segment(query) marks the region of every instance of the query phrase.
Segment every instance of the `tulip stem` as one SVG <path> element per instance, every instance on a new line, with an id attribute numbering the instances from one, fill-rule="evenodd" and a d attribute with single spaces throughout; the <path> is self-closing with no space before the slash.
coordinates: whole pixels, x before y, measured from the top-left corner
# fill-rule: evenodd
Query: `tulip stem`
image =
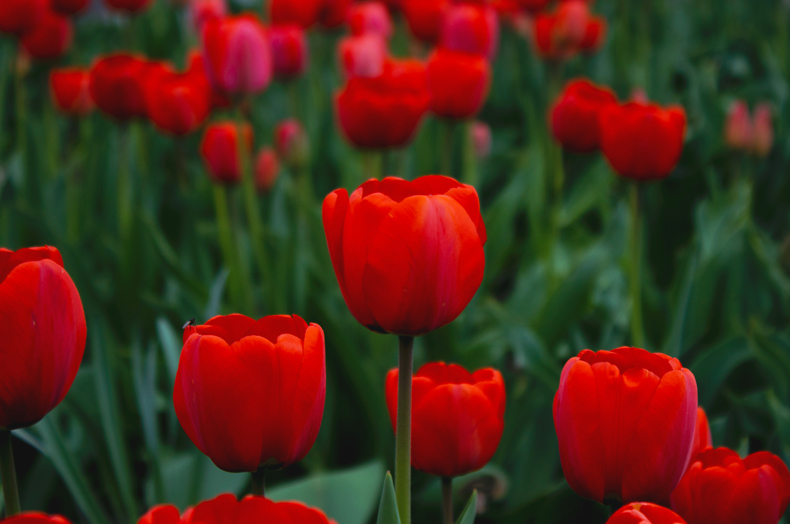
<path id="1" fill-rule="evenodd" d="M 399 339 L 399 374 L 396 437 L 395 478 L 396 498 L 401 524 L 411 524 L 411 417 L 413 361 L 413 347 L 414 337 L 402 336 Z"/>
<path id="2" fill-rule="evenodd" d="M 454 139 L 456 124 L 454 121 L 447 121 L 444 125 L 442 151 L 442 174 L 449 177 L 453 177 L 453 153 Z"/>
<path id="3" fill-rule="evenodd" d="M 478 180 L 478 160 L 475 153 L 475 149 L 473 133 L 474 123 L 471 119 L 464 126 L 464 138 L 463 159 L 462 182 L 468 185 L 477 186 Z"/>
<path id="4" fill-rule="evenodd" d="M 631 319 L 631 342 L 634 347 L 644 348 L 645 338 L 642 314 L 641 277 L 641 219 L 639 207 L 639 186 L 635 183 L 631 183 L 630 191 L 631 233 L 630 280 L 630 286 L 632 306 Z"/>
<path id="5" fill-rule="evenodd" d="M 454 520 L 453 511 L 452 483 L 453 479 L 450 477 L 442 477 L 442 499 L 443 521 L 444 524 L 453 524 Z"/>
<path id="6" fill-rule="evenodd" d="M 10 430 L 0 430 L 0 473 L 6 510 L 6 517 L 10 517 L 20 513 L 21 509 L 12 447 L 12 435 Z"/>
<path id="7" fill-rule="evenodd" d="M 251 494 L 257 496 L 265 496 L 265 467 L 261 467 L 256 471 L 251 473 L 252 480 L 251 485 Z"/>
<path id="8" fill-rule="evenodd" d="M 220 246 L 224 262 L 230 272 L 229 277 L 229 288 L 232 301 L 236 307 L 252 308 L 252 306 L 248 288 L 242 283 L 242 270 L 235 247 L 235 242 L 228 209 L 226 189 L 223 185 L 215 184 L 214 189 L 214 195 L 217 218 L 217 226 Z"/>

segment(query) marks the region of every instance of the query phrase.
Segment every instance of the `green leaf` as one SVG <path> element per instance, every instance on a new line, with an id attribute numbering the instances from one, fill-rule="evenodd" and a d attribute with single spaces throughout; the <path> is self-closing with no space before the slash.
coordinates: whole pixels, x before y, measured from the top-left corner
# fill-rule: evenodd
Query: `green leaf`
<path id="1" fill-rule="evenodd" d="M 477 490 L 474 490 L 466 506 L 456 522 L 456 524 L 473 524 L 475 520 L 477 508 L 477 504 L 478 494 Z"/>
<path id="2" fill-rule="evenodd" d="M 170 383 L 174 385 L 178 367 L 182 345 L 178 336 L 166 318 L 161 317 L 156 320 L 156 327 L 158 336 L 164 355 Z"/>
<path id="3" fill-rule="evenodd" d="M 400 520 L 395 493 L 393 481 L 391 474 L 387 471 L 384 481 L 377 519 L 377 524 L 400 524 Z"/>

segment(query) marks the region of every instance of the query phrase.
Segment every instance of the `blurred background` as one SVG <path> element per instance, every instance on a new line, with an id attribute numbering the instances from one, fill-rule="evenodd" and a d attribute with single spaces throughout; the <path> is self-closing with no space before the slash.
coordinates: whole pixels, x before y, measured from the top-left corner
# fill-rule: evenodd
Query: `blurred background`
<path id="1" fill-rule="evenodd" d="M 505 433 L 495 459 L 484 470 L 456 482 L 458 508 L 474 487 L 481 491 L 479 523 L 604 523 L 608 509 L 575 496 L 562 478 L 551 404 L 564 362 L 582 349 L 611 349 L 631 343 L 630 322 L 633 301 L 628 289 L 629 182 L 616 176 L 601 155 L 562 154 L 549 135 L 546 112 L 564 82 L 580 75 L 610 86 L 625 100 L 638 88 L 660 104 L 683 104 L 688 114 L 687 140 L 681 163 L 669 179 L 641 186 L 643 215 L 642 299 L 647 349 L 677 356 L 697 377 L 701 403 L 711 418 L 714 443 L 746 453 L 767 449 L 790 460 L 790 148 L 788 129 L 788 74 L 790 70 L 790 3 L 778 0 L 597 0 L 591 9 L 609 21 L 609 35 L 599 52 L 556 63 L 538 57 L 521 18 L 503 15 L 491 94 L 479 118 L 492 130 L 492 147 L 470 159 L 469 126 L 451 127 L 452 157 L 438 154 L 449 124 L 428 116 L 410 148 L 386 154 L 377 171 L 406 178 L 440 172 L 476 182 L 488 232 L 486 277 L 478 295 L 457 321 L 416 341 L 416 365 L 439 359 L 474 369 L 493 365 L 504 373 L 508 396 Z M 228 268 L 221 253 L 211 180 L 198 154 L 201 131 L 178 140 L 162 134 L 144 120 L 121 126 L 97 112 L 79 120 L 58 114 L 50 99 L 48 75 L 52 66 L 90 65 L 97 55 L 131 47 L 152 59 L 168 59 L 181 66 L 197 42 L 179 2 L 158 0 L 135 18 L 110 13 L 98 2 L 75 21 L 74 46 L 58 62 L 19 61 L 14 39 L 0 39 L 0 245 L 13 249 L 46 244 L 58 247 L 84 301 L 89 333 L 85 359 L 75 384 L 61 406 L 33 428 L 14 432 L 23 508 L 61 514 L 87 524 L 132 523 L 153 504 L 168 502 L 184 507 L 223 492 L 245 493 L 250 476 L 221 472 L 192 445 L 178 424 L 171 402 L 184 322 L 235 312 L 257 317 L 274 313 L 295 313 L 324 327 L 327 344 L 328 392 L 323 424 L 316 446 L 302 463 L 269 475 L 267 495 L 319 506 L 342 524 L 374 523 L 384 471 L 393 467 L 394 439 L 384 399 L 384 374 L 397 363 L 396 337 L 372 334 L 355 321 L 344 304 L 327 252 L 320 214 L 322 197 L 337 187 L 356 188 L 378 160 L 346 143 L 337 126 L 332 97 L 342 83 L 334 48 L 347 29 L 310 31 L 310 64 L 305 76 L 288 84 L 276 82 L 254 101 L 250 112 L 256 148 L 273 143 L 276 123 L 296 116 L 308 131 L 310 154 L 308 196 L 285 165 L 273 188 L 259 198 L 271 275 L 262 279 L 253 262 L 240 188 L 229 188 L 230 216 L 251 281 L 252 302 L 235 303 L 228 294 Z M 770 104 L 775 140 L 769 151 L 757 156 L 729 148 L 723 136 L 727 114 L 735 100 Z M 416 473 L 414 481 L 416 523 L 440 521 L 439 480 Z M 129 171 L 130 233 L 119 236 L 117 187 L 122 138 L 128 132 L 132 149 L 124 162 Z M 395 15 L 394 55 L 424 54 L 429 50 L 414 44 L 402 17 Z M 265 12 L 260 1 L 230 3 L 231 9 Z M 564 180 L 556 181 L 556 163 L 564 166 Z"/>

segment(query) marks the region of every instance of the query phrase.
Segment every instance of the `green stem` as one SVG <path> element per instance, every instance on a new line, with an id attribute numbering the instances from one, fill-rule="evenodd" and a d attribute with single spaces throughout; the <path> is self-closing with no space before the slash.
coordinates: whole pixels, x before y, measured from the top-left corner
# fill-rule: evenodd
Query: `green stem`
<path id="1" fill-rule="evenodd" d="M 634 346 L 643 348 L 645 341 L 642 313 L 641 274 L 641 228 L 642 228 L 639 205 L 639 188 L 638 183 L 631 183 L 630 192 L 631 225 L 630 282 L 630 288 L 632 305 L 631 324 L 631 341 Z"/>
<path id="2" fill-rule="evenodd" d="M 452 484 L 453 479 L 450 477 L 442 477 L 442 498 L 443 520 L 443 524 L 453 524 L 454 520 L 453 511 Z"/>
<path id="3" fill-rule="evenodd" d="M 402 524 L 411 524 L 411 417 L 413 358 L 413 337 L 401 336 L 399 340 L 399 376 L 396 433 L 395 480 L 395 487 L 397 504 Z"/>
<path id="4" fill-rule="evenodd" d="M 464 139 L 462 175 L 462 181 L 466 184 L 471 185 L 476 187 L 478 182 L 478 160 L 475 154 L 474 139 L 473 133 L 474 123 L 471 119 L 464 126 Z"/>
<path id="5" fill-rule="evenodd" d="M 261 467 L 256 471 L 251 473 L 252 480 L 251 485 L 251 495 L 258 496 L 265 496 L 265 468 Z"/>
<path id="6" fill-rule="evenodd" d="M 453 121 L 446 121 L 443 126 L 443 142 L 441 147 L 442 155 L 442 174 L 449 177 L 453 176 L 452 167 L 453 169 L 453 152 L 454 138 L 456 123 Z"/>
<path id="7" fill-rule="evenodd" d="M 28 164 L 27 137 L 27 111 L 26 96 L 24 82 L 24 68 L 21 63 L 22 57 L 22 53 L 17 51 L 17 57 L 14 68 L 15 79 L 17 139 L 17 146 L 21 159 L 22 170 L 24 177 L 25 196 L 28 204 L 34 204 L 39 201 L 35 196 L 38 189 L 36 182 L 33 178 L 33 171 Z"/>
<path id="8" fill-rule="evenodd" d="M 117 178 L 117 197 L 119 237 L 121 241 L 121 245 L 125 247 L 129 239 L 132 220 L 133 195 L 132 197 L 133 185 L 131 182 L 130 165 L 131 159 L 131 128 L 128 126 L 124 126 L 119 133 L 118 165 Z"/>
<path id="9" fill-rule="evenodd" d="M 225 263 L 229 270 L 229 289 L 234 306 L 252 309 L 252 300 L 249 294 L 249 287 L 244 285 L 242 278 L 243 273 L 240 267 L 237 252 L 234 248 L 234 238 L 227 201 L 227 193 L 224 185 L 214 184 L 214 195 L 217 219 L 217 224 L 220 246 Z"/>
<path id="10" fill-rule="evenodd" d="M 21 509 L 12 446 L 12 435 L 10 430 L 0 430 L 0 477 L 2 481 L 2 485 L 6 510 L 6 517 L 10 517 L 20 513 Z"/>
<path id="11" fill-rule="evenodd" d="M 383 152 L 378 150 L 362 151 L 363 175 L 363 180 L 360 182 L 364 182 L 370 179 L 382 179 L 383 165 Z"/>

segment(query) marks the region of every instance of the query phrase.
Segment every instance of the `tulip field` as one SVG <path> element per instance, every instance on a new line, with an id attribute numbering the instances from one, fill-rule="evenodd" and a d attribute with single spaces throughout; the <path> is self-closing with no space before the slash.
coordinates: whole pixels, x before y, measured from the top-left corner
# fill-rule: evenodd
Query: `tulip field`
<path id="1" fill-rule="evenodd" d="M 776 0 L 0 0 L 0 523 L 15 524 L 790 524 L 790 49 L 790 2 Z"/>

